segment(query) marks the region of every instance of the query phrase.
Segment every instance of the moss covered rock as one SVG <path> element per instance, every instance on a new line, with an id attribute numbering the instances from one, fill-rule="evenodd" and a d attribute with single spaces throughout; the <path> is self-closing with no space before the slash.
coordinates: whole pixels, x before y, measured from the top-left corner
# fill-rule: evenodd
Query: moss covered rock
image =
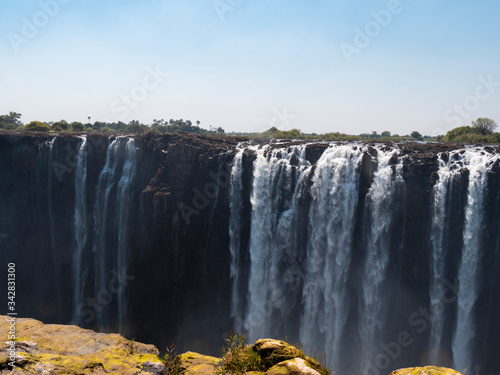
<path id="1" fill-rule="evenodd" d="M 8 317 L 0 316 L 0 339 L 3 344 L 0 347 L 0 374 L 22 374 L 26 373 L 47 374 L 127 374 L 159 375 L 165 372 L 165 367 L 158 356 L 158 350 L 152 345 L 148 345 L 131 341 L 117 334 L 103 334 L 69 325 L 44 324 L 34 319 L 16 319 L 15 332 L 16 338 L 15 342 L 16 354 L 13 370 L 9 371 L 9 348 L 7 332 L 9 332 Z"/>
<path id="2" fill-rule="evenodd" d="M 271 339 L 260 339 L 253 345 L 253 349 L 259 354 L 265 367 L 269 368 L 279 363 L 290 359 L 299 358 L 305 358 L 305 354 L 297 348 L 289 344 L 284 341 Z"/>
<path id="3" fill-rule="evenodd" d="M 409 368 L 393 371 L 390 375 L 463 375 L 460 373 L 452 369 L 441 367 L 427 366 L 425 367 L 419 367 Z"/>
<path id="4" fill-rule="evenodd" d="M 311 368 L 309 363 L 305 360 L 301 358 L 295 358 L 293 359 L 284 361 L 274 366 L 266 372 L 266 375 L 321 375 L 317 371 Z"/>
<path id="5" fill-rule="evenodd" d="M 180 355 L 179 356 L 181 363 L 181 370 L 183 374 L 188 375 L 193 375 L 197 374 L 206 375 L 214 375 L 214 366 L 221 361 L 220 359 L 215 357 L 207 356 L 192 352 L 187 352 Z"/>

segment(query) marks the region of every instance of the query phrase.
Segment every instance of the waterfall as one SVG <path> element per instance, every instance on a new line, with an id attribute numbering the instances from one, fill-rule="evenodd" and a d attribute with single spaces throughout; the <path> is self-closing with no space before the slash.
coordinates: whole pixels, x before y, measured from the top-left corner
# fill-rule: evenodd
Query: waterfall
<path id="1" fill-rule="evenodd" d="M 110 306 L 113 295 L 109 295 L 112 291 L 107 291 L 107 286 L 112 276 L 111 272 L 115 271 L 121 278 L 128 261 L 128 225 L 130 218 L 130 208 L 132 204 L 133 182 L 136 171 L 136 148 L 133 138 L 118 137 L 111 141 L 108 147 L 105 164 L 99 178 L 96 195 L 96 200 L 94 210 L 94 233 L 93 250 L 95 258 L 95 294 L 100 305 L 96 310 L 97 324 L 100 330 L 108 329 L 110 323 Z M 127 307 L 125 295 L 124 280 L 118 280 L 120 287 L 117 292 L 118 320 L 120 327 L 125 320 Z M 99 296 L 107 296 L 100 299 Z"/>
<path id="2" fill-rule="evenodd" d="M 240 148 L 235 156 L 231 172 L 230 183 L 230 212 L 229 227 L 230 241 L 229 246 L 231 255 L 230 274 L 232 287 L 231 300 L 231 316 L 235 321 L 235 331 L 242 332 L 244 323 L 243 320 L 244 315 L 242 298 L 240 298 L 240 256 L 241 240 L 240 235 L 243 205 L 242 207 L 242 170 L 243 172 L 242 161 L 244 148 Z"/>
<path id="3" fill-rule="evenodd" d="M 49 223 L 49 227 L 51 243 L 52 248 L 54 257 L 56 253 L 55 251 L 56 243 L 56 226 L 54 223 L 53 205 L 52 194 L 52 177 L 53 179 L 52 171 L 54 168 L 53 153 L 54 145 L 57 137 L 53 137 L 49 144 L 49 151 L 47 167 L 48 169 L 47 175 L 48 183 L 48 205 Z"/>
<path id="4" fill-rule="evenodd" d="M 254 163 L 254 178 L 251 197 L 252 209 L 250 248 L 250 259 L 251 263 L 249 281 L 249 289 L 247 313 L 245 323 L 245 328 L 249 333 L 249 339 L 253 340 L 280 329 L 276 324 L 287 315 L 287 295 L 286 284 L 283 280 L 282 268 L 284 264 L 294 262 L 296 248 L 293 244 L 293 228 L 292 224 L 294 219 L 296 196 L 301 177 L 310 170 L 310 164 L 304 157 L 305 146 L 292 146 L 287 149 L 273 149 L 269 146 L 254 149 L 258 155 Z"/>
<path id="5" fill-rule="evenodd" d="M 467 148 L 463 157 L 465 166 L 469 171 L 467 202 L 465 213 L 465 225 L 463 235 L 463 242 L 462 257 L 458 274 L 459 286 L 456 329 L 452 341 L 452 348 L 455 368 L 462 371 L 468 368 L 475 373 L 476 366 L 474 362 L 473 354 L 476 321 L 474 314 L 474 308 L 479 292 L 480 255 L 481 237 L 483 224 L 484 203 L 487 179 L 487 175 L 494 161 L 498 159 L 498 155 L 493 155 L 480 148 Z"/>
<path id="6" fill-rule="evenodd" d="M 87 210 L 87 140 L 86 136 L 82 136 L 77 156 L 75 174 L 75 204 L 74 221 L 75 243 L 75 250 L 73 256 L 73 274 L 74 282 L 73 305 L 73 322 L 76 324 L 81 324 L 81 317 L 78 311 L 79 304 L 83 301 L 84 295 L 84 288 L 86 276 L 86 266 L 83 262 L 83 252 L 87 242 L 88 229 Z"/>
<path id="7" fill-rule="evenodd" d="M 118 183 L 116 198 L 118 225 L 118 239 L 117 262 L 119 277 L 123 277 L 121 270 L 125 270 L 128 265 L 129 256 L 128 247 L 128 229 L 130 218 L 130 208 L 133 203 L 133 183 L 136 173 L 136 148 L 134 138 L 129 138 L 126 144 L 125 159 L 122 170 L 121 177 Z M 120 331 L 123 331 L 123 327 L 126 321 L 127 303 L 125 288 L 121 287 L 118 291 L 118 314 L 120 327 Z M 126 281 L 119 279 L 118 282 L 123 286 Z"/>
<path id="8" fill-rule="evenodd" d="M 113 188 L 116 183 L 116 177 L 118 165 L 117 155 L 117 150 L 120 138 L 117 138 L 110 142 L 106 155 L 106 159 L 105 164 L 99 178 L 96 195 L 96 201 L 94 209 L 94 225 L 93 248 L 95 259 L 95 296 L 97 297 L 99 293 L 106 290 L 108 272 L 112 270 L 106 255 L 111 249 L 106 246 L 109 203 L 111 193 Z M 96 310 L 97 325 L 100 330 L 106 329 L 109 324 L 108 317 L 109 317 L 108 308 L 109 303 L 103 300 L 103 304 Z"/>
<path id="9" fill-rule="evenodd" d="M 454 151 L 449 154 L 438 153 L 438 179 L 433 188 L 433 194 L 431 224 L 431 232 L 432 254 L 430 260 L 431 265 L 430 282 L 430 290 L 429 294 L 431 303 L 433 307 L 433 319 L 431 324 L 429 344 L 430 362 L 436 365 L 439 364 L 440 358 L 439 358 L 442 342 L 445 319 L 445 309 L 439 309 L 447 289 L 445 284 L 446 280 L 445 270 L 446 260 L 446 245 L 451 213 L 450 208 L 451 204 L 453 186 L 460 181 L 462 166 L 460 151 Z"/>
<path id="10" fill-rule="evenodd" d="M 387 301 L 384 297 L 384 285 L 386 281 L 389 258 L 390 240 L 390 232 L 399 189 L 403 187 L 404 181 L 401 175 L 402 159 L 398 157 L 396 166 L 392 162 L 397 156 L 400 150 L 386 150 L 380 147 L 377 150 L 377 169 L 373 176 L 373 181 L 366 197 L 365 217 L 368 221 L 365 231 L 366 256 L 362 284 L 362 297 L 360 309 L 360 320 L 359 324 L 363 359 L 372 360 L 378 345 L 381 341 L 381 335 L 385 319 L 383 307 Z"/>
<path id="11" fill-rule="evenodd" d="M 352 255 L 352 240 L 358 196 L 359 169 L 361 165 L 363 151 L 361 147 L 351 145 L 333 146 L 324 151 L 318 162 L 312 179 L 313 183 L 311 190 L 312 199 L 309 216 L 309 236 L 307 252 L 307 267 L 303 293 L 304 309 L 300 330 L 301 342 L 308 348 L 324 347 L 331 363 L 340 364 L 341 340 L 349 309 L 349 302 L 347 298 L 347 290 L 348 272 Z"/>

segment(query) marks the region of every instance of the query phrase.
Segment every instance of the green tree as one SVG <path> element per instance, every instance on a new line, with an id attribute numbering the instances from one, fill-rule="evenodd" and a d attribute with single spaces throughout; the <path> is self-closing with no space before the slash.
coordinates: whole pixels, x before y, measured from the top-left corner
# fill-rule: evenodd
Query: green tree
<path id="1" fill-rule="evenodd" d="M 271 135 L 272 135 L 278 132 L 279 131 L 278 128 L 277 128 L 273 126 L 274 127 L 272 127 L 264 132 L 264 134 Z"/>
<path id="2" fill-rule="evenodd" d="M 23 123 L 19 119 L 23 116 L 19 113 L 10 111 L 8 115 L 1 115 L 0 118 L 0 128 L 9 129 L 15 129 Z"/>
<path id="3" fill-rule="evenodd" d="M 384 131 L 381 133 L 381 137 L 387 138 L 391 137 L 391 132 L 389 131 Z"/>
<path id="4" fill-rule="evenodd" d="M 217 129 L 217 133 L 222 134 L 226 133 L 225 132 L 225 131 L 222 127 L 218 127 Z"/>
<path id="5" fill-rule="evenodd" d="M 46 132 L 50 131 L 50 127 L 45 123 L 38 121 L 33 121 L 31 122 L 25 126 L 25 130 L 28 131 L 33 131 Z"/>
<path id="6" fill-rule="evenodd" d="M 489 118 L 478 118 L 477 120 L 473 121 L 472 122 L 472 127 L 478 130 L 480 134 L 486 135 L 488 134 L 492 134 L 495 129 L 497 125 L 495 121 Z"/>
<path id="7" fill-rule="evenodd" d="M 423 140 L 423 138 L 421 134 L 417 131 L 413 131 L 410 135 L 411 135 L 411 137 L 417 140 Z"/>
<path id="8" fill-rule="evenodd" d="M 65 120 L 61 120 L 52 124 L 52 129 L 55 130 L 68 130 L 68 129 L 70 125 Z"/>
<path id="9" fill-rule="evenodd" d="M 81 122 L 76 122 L 76 121 L 71 123 L 71 127 L 73 131 L 84 131 L 85 127 L 84 126 Z"/>
<path id="10" fill-rule="evenodd" d="M 148 127 L 147 126 L 140 123 L 140 121 L 136 120 L 131 120 L 125 129 L 128 132 L 139 133 L 143 133 L 147 131 L 148 129 Z"/>

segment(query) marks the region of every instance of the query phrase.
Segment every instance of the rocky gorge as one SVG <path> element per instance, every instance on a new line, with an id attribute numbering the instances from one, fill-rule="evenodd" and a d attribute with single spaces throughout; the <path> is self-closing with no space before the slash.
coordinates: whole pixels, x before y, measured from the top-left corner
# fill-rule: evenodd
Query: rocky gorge
<path id="1" fill-rule="evenodd" d="M 288 141 L 250 142 L 244 139 L 182 135 L 122 136 L 0 133 L 0 243 L 2 264 L 16 263 L 16 311 L 22 316 L 57 324 L 72 324 L 102 332 L 113 332 L 155 345 L 161 350 L 173 343 L 178 348 L 217 356 L 228 330 L 247 331 L 252 343 L 264 337 L 286 337 L 288 341 L 323 352 L 339 374 L 387 374 L 399 368 L 431 364 L 490 375 L 500 366 L 496 351 L 500 335 L 498 289 L 500 285 L 500 189 L 498 148 L 432 143 L 375 144 Z"/>

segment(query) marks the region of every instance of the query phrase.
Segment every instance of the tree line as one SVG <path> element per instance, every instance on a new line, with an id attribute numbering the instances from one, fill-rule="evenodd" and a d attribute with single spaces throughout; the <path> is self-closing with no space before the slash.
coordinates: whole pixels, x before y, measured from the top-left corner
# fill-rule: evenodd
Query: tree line
<path id="1" fill-rule="evenodd" d="M 22 116 L 20 113 L 12 112 L 6 115 L 0 115 L 0 129 L 19 131 L 58 132 L 78 132 L 125 133 L 144 133 L 148 132 L 167 133 L 183 133 L 206 134 L 224 134 L 225 130 L 221 127 L 216 127 L 210 126 L 209 130 L 200 127 L 200 121 L 196 121 L 196 126 L 189 120 L 177 119 L 179 120 L 170 119 L 169 121 L 154 119 L 151 125 L 146 125 L 137 120 L 133 120 L 127 123 L 120 121 L 111 123 L 97 121 L 91 124 L 89 116 L 87 123 L 75 121 L 70 123 L 64 120 L 53 122 L 32 121 L 25 125 L 20 120 Z"/>
<path id="2" fill-rule="evenodd" d="M 467 143 L 500 143 L 500 133 L 494 131 L 497 127 L 496 122 L 490 118 L 480 117 L 473 121 L 468 125 L 455 128 L 442 135 L 435 137 L 424 135 L 417 131 L 405 135 L 393 134 L 389 131 L 366 133 L 358 135 L 353 135 L 337 132 L 319 134 L 313 133 L 304 133 L 300 129 L 280 130 L 274 127 L 260 133 L 249 133 L 233 132 L 228 135 L 248 136 L 253 138 L 270 139 L 312 139 L 348 141 L 367 140 L 400 142 L 405 141 L 429 141 Z M 90 122 L 91 118 L 85 123 L 75 121 L 70 123 L 64 120 L 53 122 L 32 121 L 25 125 L 21 122 L 22 114 L 15 112 L 0 116 L 0 130 L 51 132 L 71 132 L 132 133 L 162 133 L 226 134 L 225 130 L 221 127 L 210 126 L 208 130 L 200 127 L 200 120 L 194 124 L 189 120 L 178 119 L 174 120 L 154 119 L 151 125 L 146 125 L 136 120 L 125 123 L 121 121 L 115 122 Z"/>

